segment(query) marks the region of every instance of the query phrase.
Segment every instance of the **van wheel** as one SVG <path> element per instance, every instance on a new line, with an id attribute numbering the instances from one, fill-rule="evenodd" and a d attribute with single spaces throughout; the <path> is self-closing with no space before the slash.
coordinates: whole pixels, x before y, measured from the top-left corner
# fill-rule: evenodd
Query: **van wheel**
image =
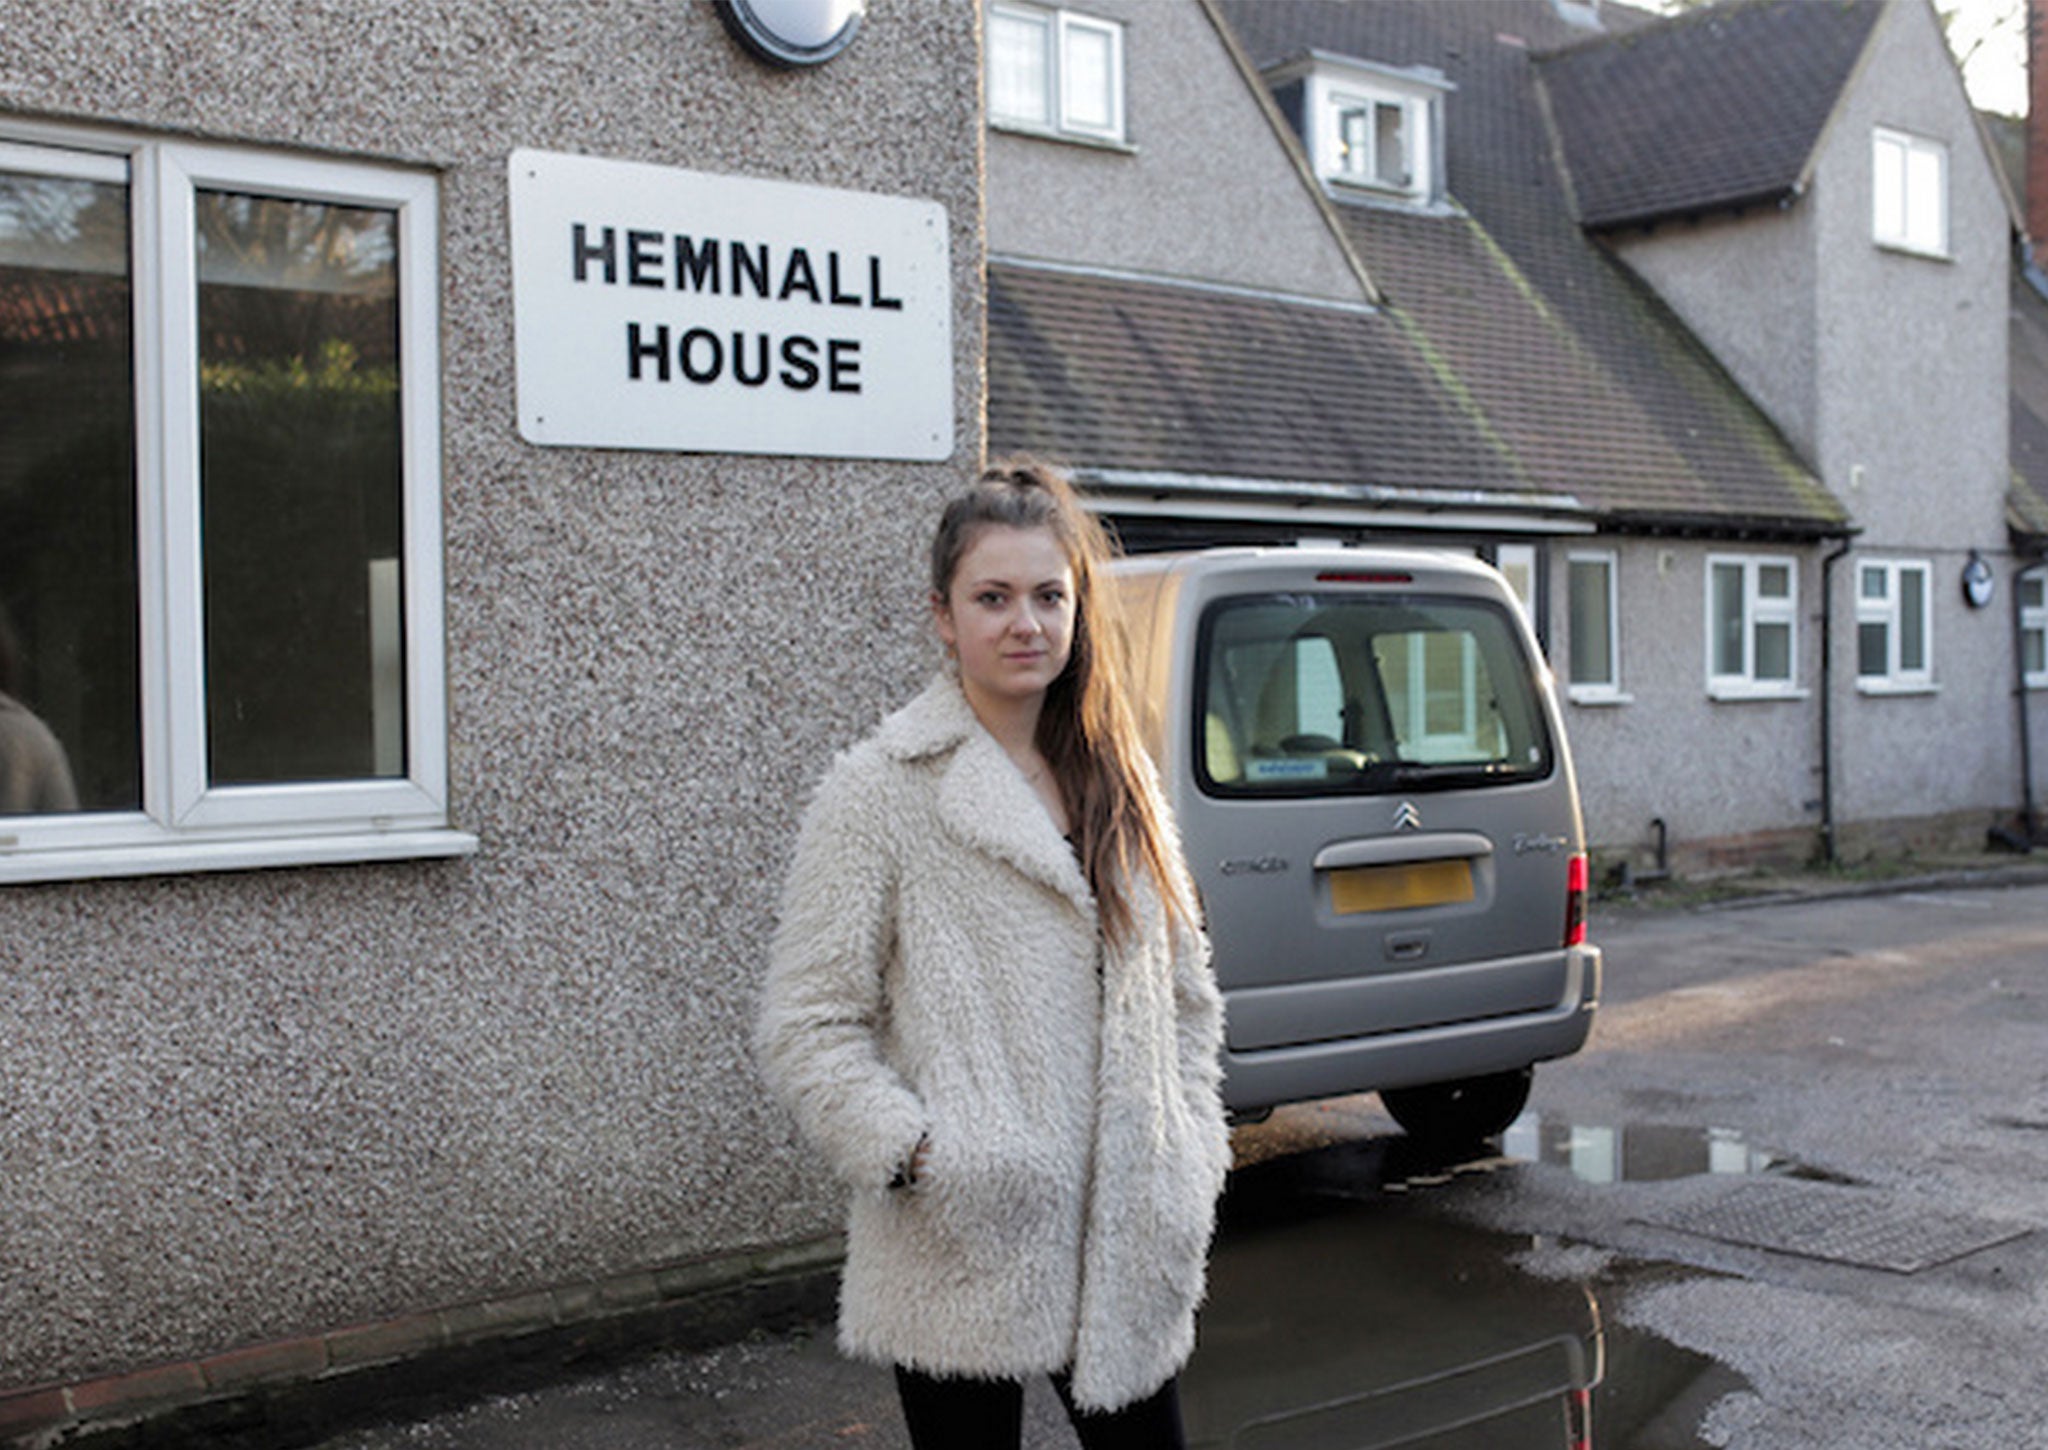
<path id="1" fill-rule="evenodd" d="M 1499 1136 L 1522 1113 L 1531 1092 L 1533 1069 L 1525 1068 L 1498 1074 L 1408 1088 L 1383 1090 L 1380 1095 L 1388 1112 L 1412 1138 L 1428 1144 L 1457 1148 Z"/>

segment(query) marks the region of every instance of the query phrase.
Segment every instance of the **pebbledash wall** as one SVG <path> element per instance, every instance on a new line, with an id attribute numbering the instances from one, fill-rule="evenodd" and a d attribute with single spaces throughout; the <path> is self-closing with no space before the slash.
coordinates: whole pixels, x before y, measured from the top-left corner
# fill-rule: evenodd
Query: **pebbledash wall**
<path id="1" fill-rule="evenodd" d="M 0 888 L 0 1395 L 740 1252 L 830 1232 L 833 1195 L 761 1099 L 746 1040 L 777 887 L 804 794 L 829 760 L 932 667 L 919 559 L 937 500 L 967 477 L 983 449 L 978 5 L 876 0 L 848 51 L 816 69 L 773 69 L 734 43 L 708 1 L 246 0 L 80 7 L 67 0 L 0 0 L 0 140 L 74 126 L 418 170 L 437 195 L 448 821 L 474 852 L 426 859 L 41 881 Z M 528 443 L 518 413 L 508 169 L 521 152 L 584 156 L 937 204 L 945 274 L 919 282 L 950 311 L 950 353 L 937 364 L 951 446 L 922 462 Z"/>

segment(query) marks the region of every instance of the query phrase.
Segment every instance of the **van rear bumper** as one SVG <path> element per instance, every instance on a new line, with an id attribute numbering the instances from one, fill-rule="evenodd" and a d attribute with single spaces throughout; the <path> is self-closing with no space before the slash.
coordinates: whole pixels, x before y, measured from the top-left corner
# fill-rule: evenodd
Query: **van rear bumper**
<path id="1" fill-rule="evenodd" d="M 1599 947 L 1587 945 L 1568 949 L 1565 989 L 1557 1003 L 1541 1010 L 1456 1023 L 1267 1049 L 1225 1052 L 1224 1098 L 1231 1111 L 1246 1112 L 1290 1102 L 1382 1089 L 1413 1086 L 1513 1070 L 1578 1052 L 1587 1040 L 1599 996 L 1603 959 Z"/>

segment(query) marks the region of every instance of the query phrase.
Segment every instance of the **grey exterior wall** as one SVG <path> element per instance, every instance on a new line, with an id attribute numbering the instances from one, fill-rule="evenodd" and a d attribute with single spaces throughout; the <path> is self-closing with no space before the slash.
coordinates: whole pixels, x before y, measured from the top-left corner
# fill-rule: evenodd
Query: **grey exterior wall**
<path id="1" fill-rule="evenodd" d="M 982 448 L 978 6 L 876 0 L 855 48 L 819 73 L 772 73 L 739 51 L 706 3 L 642 0 L 524 3 L 265 0 L 122 6 L 0 0 L 0 105 L 6 111 L 361 155 L 441 170 L 448 673 L 452 820 L 483 843 L 468 860 L 11 887 L 0 902 L 0 1391 L 816 1234 L 834 1226 L 835 1196 L 761 1099 L 746 1042 L 776 888 L 803 795 L 829 759 L 931 668 L 918 563 L 935 502 L 965 478 Z M 926 466 L 530 448 L 516 433 L 505 158 L 521 146 L 934 199 L 950 214 L 957 452 L 952 463 Z"/>
<path id="2" fill-rule="evenodd" d="M 1894 0 L 1874 31 L 1872 42 L 1817 150 L 1809 187 L 1787 212 L 1663 229 L 1622 246 L 1622 256 L 1676 308 L 1847 504 L 1860 536 L 1834 582 L 1836 807 L 1840 820 L 1869 828 L 1873 845 L 1921 823 L 1952 817 L 1959 834 L 1977 834 L 2018 795 L 2017 732 L 2010 703 L 2013 647 L 2005 609 L 1968 610 L 1957 580 L 1973 548 L 2008 575 L 2003 509 L 2007 485 L 2007 275 L 2010 217 L 1937 23 L 1925 0 Z M 1861 559 L 1927 560 L 1932 566 L 1934 690 L 1906 697 L 1862 691 L 1856 681 L 1855 563 Z M 1949 154 L 1950 257 L 1931 259 L 1879 248 L 1871 239 L 1872 130 L 1879 125 L 1943 141 Z"/>
<path id="3" fill-rule="evenodd" d="M 1818 724 L 1812 694 L 1817 686 L 1819 640 L 1811 622 L 1818 608 L 1819 564 L 1812 549 L 1597 536 L 1551 543 L 1550 639 L 1582 796 L 1588 843 L 1606 861 L 1627 857 L 1640 869 L 1651 862 L 1654 817 L 1665 821 L 1669 847 L 1690 871 L 1734 863 L 1733 843 L 1798 852 L 1800 834 L 1818 826 Z M 1720 701 L 1708 697 L 1706 659 L 1707 568 L 1709 556 L 1736 552 L 1780 553 L 1797 561 L 1800 595 L 1796 698 Z M 1573 700 L 1566 684 L 1571 643 L 1566 563 L 1574 551 L 1611 552 L 1615 557 L 1621 701 L 1591 704 Z"/>
<path id="4" fill-rule="evenodd" d="M 1337 241 L 1207 14 L 1194 0 L 1089 0 L 1075 9 L 1125 24 L 1127 149 L 1083 144 L 990 128 L 987 147 L 989 247 L 995 254 L 1353 301 L 1364 291 Z"/>

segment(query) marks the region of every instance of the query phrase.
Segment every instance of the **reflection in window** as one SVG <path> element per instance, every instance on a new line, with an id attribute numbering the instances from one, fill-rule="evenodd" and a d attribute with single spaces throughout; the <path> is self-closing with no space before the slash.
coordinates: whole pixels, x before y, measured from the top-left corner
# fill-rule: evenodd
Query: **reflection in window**
<path id="1" fill-rule="evenodd" d="M 1206 785 L 1228 793 L 1331 793 L 1409 789 L 1422 785 L 1542 776 L 1551 766 L 1548 739 L 1519 625 L 1506 610 L 1468 599 L 1335 594 L 1238 597 L 1212 607 L 1201 622 L 1201 752 Z"/>
<path id="2" fill-rule="evenodd" d="M 210 779 L 214 785 L 394 777 L 404 774 L 402 645 L 398 638 L 402 501 L 395 215 L 378 210 L 202 190 L 197 196 L 205 635 Z"/>
<path id="3" fill-rule="evenodd" d="M 128 192 L 123 180 L 10 171 L 0 159 L 0 406 L 7 422 L 0 429 L 0 771 L 0 815 L 74 809 L 135 809 L 141 802 L 138 600 L 135 536 L 135 451 Z M 121 162 L 84 168 L 126 174 Z"/>

